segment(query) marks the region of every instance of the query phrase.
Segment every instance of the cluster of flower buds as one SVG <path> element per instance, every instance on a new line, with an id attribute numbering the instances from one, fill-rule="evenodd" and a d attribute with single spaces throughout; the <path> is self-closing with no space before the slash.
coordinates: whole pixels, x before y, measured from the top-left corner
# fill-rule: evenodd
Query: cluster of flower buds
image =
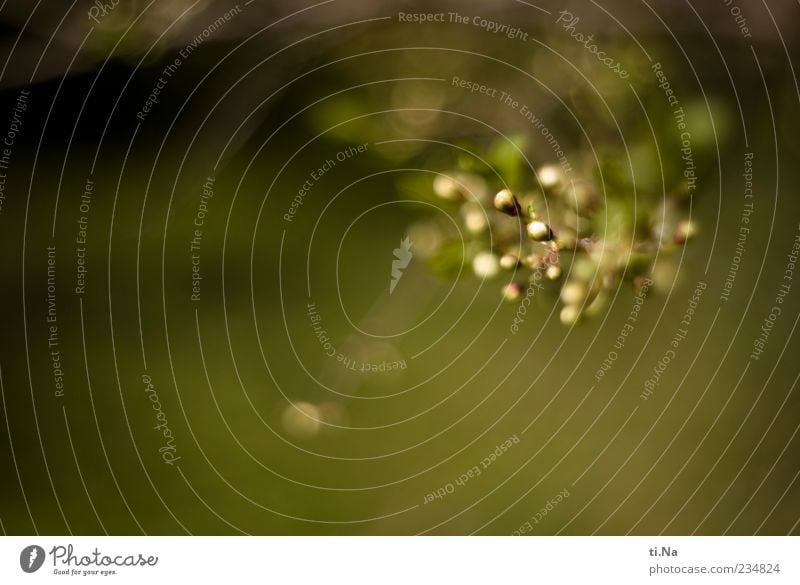
<path id="1" fill-rule="evenodd" d="M 631 196 L 629 201 L 619 194 L 614 197 L 600 197 L 592 182 L 566 174 L 558 165 L 547 165 L 538 169 L 530 186 L 516 192 L 502 187 L 492 198 L 489 178 L 460 170 L 450 175 L 440 175 L 435 181 L 434 192 L 441 198 L 459 205 L 459 214 L 469 240 L 467 260 L 478 279 L 504 279 L 501 290 L 502 298 L 510 302 L 519 302 L 527 286 L 526 280 L 541 279 L 554 282 L 548 288 L 561 305 L 559 318 L 564 325 L 572 325 L 582 318 L 596 315 L 606 307 L 615 290 L 625 280 L 638 287 L 652 278 L 655 261 L 659 254 L 686 243 L 698 233 L 695 223 L 682 217 L 678 196 L 666 200 L 666 204 L 654 205 L 648 215 L 637 212 Z"/>

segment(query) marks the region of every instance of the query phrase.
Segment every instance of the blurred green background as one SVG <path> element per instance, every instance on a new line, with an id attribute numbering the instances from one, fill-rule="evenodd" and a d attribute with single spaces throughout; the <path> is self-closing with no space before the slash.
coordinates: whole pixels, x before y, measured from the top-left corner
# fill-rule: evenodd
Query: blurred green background
<path id="1" fill-rule="evenodd" d="M 384 534 L 797 533 L 798 505 L 797 284 L 791 286 L 760 359 L 749 358 L 782 282 L 799 226 L 796 70 L 797 6 L 746 9 L 753 36 L 745 38 L 726 7 L 573 3 L 496 3 L 332 2 L 316 6 L 256 0 L 222 24 L 213 24 L 235 6 L 221 2 L 122 4 L 95 22 L 86 17 L 91 5 L 7 3 L 0 12 L 6 51 L 1 100 L 10 127 L 21 90 L 31 91 L 7 169 L 0 223 L 3 275 L 0 348 L 2 379 L 0 522 L 8 534 Z M 421 250 L 426 244 L 418 222 L 458 217 L 458 207 L 433 195 L 434 175 L 475 163 L 459 147 L 491 162 L 508 182 L 532 177 L 511 145 L 512 140 L 535 167 L 554 162 L 551 146 L 517 112 L 488 97 L 452 86 L 453 75 L 516 95 L 546 122 L 576 168 L 591 175 L 594 158 L 630 160 L 635 188 L 611 194 L 628 205 L 657 206 L 664 193 L 660 178 L 673 183 L 683 167 L 674 122 L 647 56 L 661 63 L 688 114 L 700 179 L 690 207 L 700 235 L 655 260 L 656 283 L 613 366 L 599 382 L 595 378 L 634 306 L 635 290 L 622 285 L 609 309 L 570 328 L 559 323 L 555 284 L 534 298 L 517 335 L 509 332 L 519 305 L 501 302 L 497 281 L 438 276 L 417 254 L 390 295 L 393 251 L 408 234 Z M 698 281 L 708 284 L 685 338 L 648 401 L 639 396 L 674 336 Z M 470 24 L 399 22 L 398 13 L 451 12 L 521 27 L 529 40 L 510 39 Z M 630 79 L 620 80 L 555 23 L 564 8 L 581 17 L 578 27 L 629 68 Z M 56 248 L 55 300 L 64 393 L 56 395 L 48 327 L 48 245 Z M 311 302 L 334 348 L 357 363 L 405 365 L 387 372 L 355 372 L 327 355 L 307 311 Z M 754 209 L 741 255 L 737 254 L 744 198 L 744 153 L 753 152 Z M 207 207 L 199 249 L 200 299 L 192 301 L 192 241 L 201 200 Z M 78 220 L 88 218 L 86 291 L 76 295 Z M 309 189 L 291 222 L 284 219 L 298 190 L 328 160 L 337 161 Z M 149 114 L 136 118 L 161 77 L 167 82 Z M 740 264 L 728 301 L 720 300 L 734 256 Z M 89 211 L 80 208 L 88 178 L 94 183 Z M 485 467 L 481 464 L 512 436 L 518 439 Z M 336 154 L 365 143 L 366 151 L 340 161 Z M 213 197 L 200 198 L 209 176 L 214 176 Z M 566 489 L 570 496 L 536 515 Z M 153 426 L 167 422 L 173 441 Z M 163 71 L 178 58 L 181 63 L 169 77 Z M 481 474 L 455 483 L 477 465 Z M 187 58 L 180 53 L 201 38 Z"/>

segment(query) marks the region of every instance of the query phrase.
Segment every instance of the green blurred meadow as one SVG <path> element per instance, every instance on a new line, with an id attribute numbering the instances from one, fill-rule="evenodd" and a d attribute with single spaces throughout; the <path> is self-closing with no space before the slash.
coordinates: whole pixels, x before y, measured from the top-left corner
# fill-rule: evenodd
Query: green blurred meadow
<path id="1" fill-rule="evenodd" d="M 513 1 L 497 6 L 342 2 L 318 7 L 270 26 L 301 6 L 255 1 L 184 59 L 143 121 L 135 116 L 181 48 L 231 7 L 215 2 L 141 21 L 119 8 L 100 23 L 79 51 L 71 34 L 87 30 L 85 12 L 69 16 L 50 48 L 40 46 L 47 19 L 11 52 L 24 2 L 4 20 L 10 79 L 2 87 L 4 111 L 11 112 L 23 86 L 32 93 L 7 172 L 0 223 L 3 273 L 0 349 L 2 380 L 0 519 L 8 534 L 508 534 L 525 531 L 534 534 L 784 534 L 797 532 L 797 342 L 798 292 L 793 282 L 760 359 L 752 359 L 753 343 L 773 308 L 800 225 L 796 130 L 797 86 L 788 58 L 798 55 L 793 37 L 785 50 L 771 23 L 759 18 L 762 34 L 745 43 L 725 13 L 696 5 L 710 32 L 691 11 L 656 2 L 670 32 L 646 8 L 612 5 L 634 38 L 591 2 L 570 5 L 607 50 L 629 65 L 632 77 L 624 83 L 553 24 L 560 6 L 548 5 L 550 16 Z M 467 257 L 485 243 L 468 234 L 439 271 L 418 252 L 390 295 L 393 251 L 408 234 L 421 251 L 436 234 L 419 228 L 434 220 L 445 232 L 458 218 L 459 206 L 434 195 L 436 174 L 477 168 L 519 185 L 554 158 L 549 144 L 512 108 L 454 86 L 453 75 L 501 89 L 530 105 L 547 122 L 576 168 L 605 180 L 615 207 L 605 210 L 602 225 L 655 208 L 681 169 L 680 136 L 642 48 L 664 67 L 689 119 L 700 179 L 688 209 L 700 232 L 686 245 L 658 255 L 651 270 L 655 283 L 621 349 L 614 345 L 635 304 L 636 290 L 623 281 L 606 310 L 569 328 L 559 321 L 558 283 L 549 283 L 534 297 L 516 334 L 510 329 L 520 305 L 502 302 L 498 284 L 474 277 Z M 439 12 L 486 15 L 529 31 L 525 43 L 469 25 L 400 23 L 397 12 Z M 744 198 L 744 159 L 753 152 L 754 205 L 742 254 L 737 255 Z M 699 281 L 705 286 L 685 339 L 671 345 Z M 648 400 L 641 399 L 645 382 L 670 347 L 675 354 Z M 86 290 L 76 294 L 78 252 L 86 250 Z M 53 350 L 63 371 L 63 396 L 54 386 Z M 565 489 L 570 494 L 534 523 L 531 519 Z M 739 265 L 728 300 L 721 299 L 733 261 Z M 55 247 L 55 280 L 48 283 L 48 247 Z M 48 321 L 48 286 L 55 295 L 56 321 Z M 617 358 L 601 379 L 595 375 L 612 350 Z M 88 225 L 86 244 L 75 242 L 82 216 Z M 88 179 L 94 183 L 89 207 L 80 208 Z M 310 185 L 293 214 L 288 210 L 305 183 Z M 44 66 L 23 85 L 41 53 Z M 43 9 L 64 15 L 68 7 L 57 4 Z"/>

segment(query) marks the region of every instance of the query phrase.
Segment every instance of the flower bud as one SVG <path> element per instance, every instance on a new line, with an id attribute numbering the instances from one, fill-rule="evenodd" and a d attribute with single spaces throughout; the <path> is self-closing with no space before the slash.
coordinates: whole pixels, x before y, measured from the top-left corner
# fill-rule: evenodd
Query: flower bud
<path id="1" fill-rule="evenodd" d="M 560 320 L 563 325 L 568 326 L 574 325 L 580 317 L 580 311 L 578 307 L 574 305 L 567 305 L 562 308 L 560 315 Z"/>
<path id="2" fill-rule="evenodd" d="M 585 255 L 580 255 L 574 259 L 571 270 L 573 276 L 578 280 L 586 282 L 590 281 L 597 275 L 598 268 L 593 259 Z"/>
<path id="3" fill-rule="evenodd" d="M 556 280 L 561 277 L 562 271 L 559 265 L 552 265 L 548 266 L 545 272 L 545 276 L 550 280 Z"/>
<path id="4" fill-rule="evenodd" d="M 433 186 L 434 192 L 441 198 L 452 201 L 460 198 L 461 195 L 457 182 L 450 177 L 444 175 L 440 175 L 435 178 Z"/>
<path id="5" fill-rule="evenodd" d="M 523 288 L 521 284 L 513 282 L 503 287 L 502 295 L 504 299 L 509 302 L 516 302 L 521 297 L 523 292 Z"/>
<path id="6" fill-rule="evenodd" d="M 499 263 L 497 257 L 490 252 L 481 252 L 474 257 L 473 262 L 473 270 L 477 277 L 486 279 L 496 276 L 499 271 Z"/>
<path id="7" fill-rule="evenodd" d="M 526 267 L 532 269 L 537 269 L 541 267 L 543 263 L 542 257 L 538 255 L 534 254 L 530 254 L 522 260 L 522 264 Z"/>
<path id="8" fill-rule="evenodd" d="M 483 211 L 475 210 L 477 209 L 471 209 L 464 214 L 464 223 L 467 230 L 468 231 L 473 234 L 479 234 L 485 231 L 488 226 L 488 223 Z"/>
<path id="9" fill-rule="evenodd" d="M 585 299 L 587 295 L 587 288 L 583 283 L 572 281 L 570 281 L 563 286 L 560 293 L 561 300 L 568 305 L 580 305 Z"/>
<path id="10" fill-rule="evenodd" d="M 548 241 L 553 239 L 553 233 L 549 226 L 543 222 L 536 219 L 527 225 L 527 232 L 529 237 L 533 240 L 539 242 Z"/>
<path id="11" fill-rule="evenodd" d="M 689 220 L 680 221 L 673 232 L 673 242 L 678 245 L 682 245 L 697 235 L 697 227 L 695 223 Z"/>
<path id="12" fill-rule="evenodd" d="M 537 174 L 539 182 L 544 189 L 549 189 L 555 187 L 560 183 L 562 178 L 560 169 L 553 165 L 545 165 L 538 170 Z"/>
<path id="13" fill-rule="evenodd" d="M 512 270 L 518 267 L 520 263 L 519 259 L 516 255 L 512 254 L 504 254 L 500 259 L 500 266 L 505 270 Z"/>
<path id="14" fill-rule="evenodd" d="M 321 413 L 317 406 L 307 402 L 300 401 L 288 405 L 285 409 L 281 417 L 283 426 L 287 433 L 296 438 L 303 439 L 310 439 L 315 437 L 321 429 Z"/>
<path id="15" fill-rule="evenodd" d="M 517 199 L 511 191 L 507 189 L 503 189 L 496 194 L 494 198 L 494 207 L 503 213 L 513 216 L 517 216 L 521 211 L 521 207 Z"/>

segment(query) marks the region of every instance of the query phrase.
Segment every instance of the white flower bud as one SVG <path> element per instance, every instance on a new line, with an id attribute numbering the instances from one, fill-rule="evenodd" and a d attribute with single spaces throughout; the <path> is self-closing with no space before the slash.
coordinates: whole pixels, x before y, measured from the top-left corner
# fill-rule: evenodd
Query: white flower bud
<path id="1" fill-rule="evenodd" d="M 512 254 L 504 254 L 500 259 L 500 266 L 505 270 L 512 270 L 519 266 L 520 260 L 516 255 Z"/>
<path id="2" fill-rule="evenodd" d="M 473 260 L 473 270 L 476 276 L 480 278 L 488 279 L 492 278 L 498 274 L 500 267 L 498 259 L 495 255 L 490 252 L 482 252 L 477 254 Z"/>
<path id="3" fill-rule="evenodd" d="M 561 277 L 562 271 L 559 265 L 552 265 L 548 266 L 545 272 L 545 276 L 550 280 L 556 280 Z"/>
<path id="4" fill-rule="evenodd" d="M 537 174 L 539 182 L 544 189 L 549 189 L 555 187 L 561 182 L 562 174 L 559 168 L 554 165 L 545 165 L 538 170 Z"/>
<path id="5" fill-rule="evenodd" d="M 536 219 L 527 225 L 527 232 L 529 237 L 533 240 L 539 242 L 548 241 L 553 238 L 553 234 L 549 226 L 543 222 Z"/>
<path id="6" fill-rule="evenodd" d="M 675 244 L 682 245 L 697 235 L 697 227 L 695 223 L 689 220 L 680 221 L 673 232 L 673 240 Z"/>
<path id="7" fill-rule="evenodd" d="M 494 206 L 497 210 L 509 215 L 515 216 L 519 214 L 521 210 L 521 207 L 517 199 L 509 189 L 503 189 L 496 194 L 494 198 Z"/>
<path id="8" fill-rule="evenodd" d="M 321 413 L 317 406 L 310 403 L 301 401 L 288 405 L 284 411 L 282 417 L 282 424 L 287 433 L 297 438 L 304 439 L 310 439 L 314 437 L 319 433 L 321 425 Z"/>
<path id="9" fill-rule="evenodd" d="M 580 305 L 585 299 L 587 294 L 587 290 L 585 285 L 579 282 L 572 281 L 567 283 L 562 287 L 560 295 L 562 301 L 568 305 Z"/>
<path id="10" fill-rule="evenodd" d="M 504 300 L 511 302 L 515 302 L 521 298 L 523 292 L 523 288 L 521 284 L 517 283 L 510 283 L 504 287 L 502 292 Z"/>
<path id="11" fill-rule="evenodd" d="M 574 305 L 567 305 L 562 308 L 560 315 L 560 320 L 562 324 L 566 326 L 570 326 L 576 323 L 580 316 L 580 312 L 578 307 Z"/>
<path id="12" fill-rule="evenodd" d="M 486 230 L 488 224 L 487 219 L 483 212 L 475 209 L 467 211 L 464 215 L 464 221 L 466 229 L 473 234 L 479 234 Z"/>
<path id="13" fill-rule="evenodd" d="M 460 198 L 460 192 L 458 184 L 450 177 L 444 175 L 440 175 L 435 178 L 433 186 L 434 192 L 441 198 L 452 201 Z"/>

